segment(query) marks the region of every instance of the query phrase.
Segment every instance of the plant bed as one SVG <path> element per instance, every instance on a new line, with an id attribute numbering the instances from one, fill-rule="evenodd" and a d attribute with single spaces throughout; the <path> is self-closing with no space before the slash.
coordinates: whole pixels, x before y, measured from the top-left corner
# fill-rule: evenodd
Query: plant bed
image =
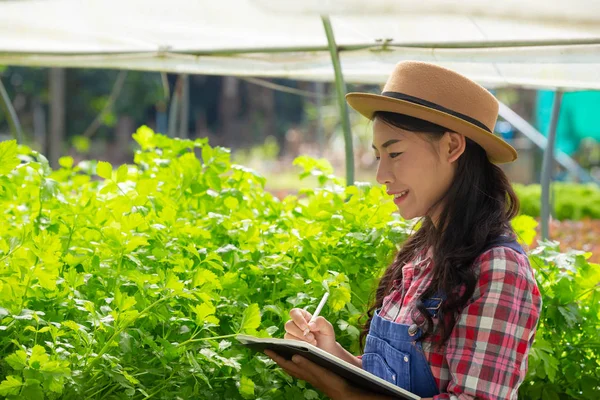
<path id="1" fill-rule="evenodd" d="M 133 136 L 139 145 L 133 164 L 114 169 L 106 162 L 84 161 L 75 165 L 70 157 L 60 159 L 60 168 L 52 171 L 43 155 L 9 141 L 0 143 L 0 292 L 0 397 L 11 399 L 230 399 L 297 400 L 325 398 L 305 383 L 290 378 L 265 356 L 254 354 L 234 342 L 236 333 L 281 337 L 292 306 L 313 310 L 326 289 L 332 294 L 322 314 L 333 324 L 340 344 L 358 355 L 359 324 L 380 275 L 414 227 L 393 213 L 396 207 L 381 187 L 364 184 L 343 188 L 322 161 L 300 158 L 301 176 L 314 175 L 322 187 L 302 190 L 281 200 L 265 190 L 265 179 L 246 167 L 230 163 L 229 150 L 211 146 L 204 140 L 172 140 L 143 127 Z M 529 372 L 519 394 L 519 399 L 597 399 L 600 382 L 600 345 L 597 334 L 600 329 L 600 265 L 589 263 L 581 252 L 562 253 L 550 242 L 531 250 L 530 257 L 543 298 L 544 309 L 530 357 Z M 525 242 L 530 243 L 535 235 L 535 220 L 521 215 L 513 224 Z"/>

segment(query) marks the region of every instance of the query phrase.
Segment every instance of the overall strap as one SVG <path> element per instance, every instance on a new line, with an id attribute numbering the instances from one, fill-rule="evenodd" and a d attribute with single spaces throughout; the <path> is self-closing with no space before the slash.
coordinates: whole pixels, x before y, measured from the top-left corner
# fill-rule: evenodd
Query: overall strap
<path id="1" fill-rule="evenodd" d="M 498 246 L 511 248 L 512 249 L 523 255 L 526 255 L 526 253 L 517 241 L 508 237 L 509 236 L 502 235 L 488 242 L 484 248 L 484 252 L 494 247 L 498 247 Z"/>

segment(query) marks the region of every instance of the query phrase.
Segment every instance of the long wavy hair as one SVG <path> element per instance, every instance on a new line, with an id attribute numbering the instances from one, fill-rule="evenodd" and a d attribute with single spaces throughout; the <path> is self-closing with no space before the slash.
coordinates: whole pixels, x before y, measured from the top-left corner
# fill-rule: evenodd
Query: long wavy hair
<path id="1" fill-rule="evenodd" d="M 487 243 L 501 235 L 515 236 L 510 221 L 519 211 L 519 201 L 504 172 L 489 161 L 483 148 L 466 137 L 466 149 L 458 160 L 454 180 L 446 194 L 428 213 L 439 204 L 441 208 L 437 228 L 427 214 L 422 219 L 420 228 L 406 241 L 380 279 L 374 298 L 366 314 L 367 319 L 360 335 L 360 344 L 363 348 L 375 310 L 381 307 L 385 296 L 389 295 L 394 280 L 401 279 L 402 266 L 430 247 L 433 251 L 433 267 L 431 284 L 423 294 L 417 299 L 412 317 L 414 322 L 422 316 L 422 334 L 418 341 L 429 339 L 440 350 L 447 341 L 461 311 L 473 294 L 477 281 L 477 273 L 472 267 L 475 260 L 483 251 Z M 421 135 L 431 143 L 438 141 L 449 129 L 426 121 L 404 115 L 388 112 L 377 112 L 374 117 L 392 126 Z M 447 296 L 438 310 L 438 323 L 434 328 L 434 323 L 422 301 L 441 291 Z"/>

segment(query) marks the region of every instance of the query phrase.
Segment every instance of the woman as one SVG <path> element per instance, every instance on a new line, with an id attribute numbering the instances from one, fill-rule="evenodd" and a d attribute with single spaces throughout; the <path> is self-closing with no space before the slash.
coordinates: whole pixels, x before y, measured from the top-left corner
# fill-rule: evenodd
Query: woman
<path id="1" fill-rule="evenodd" d="M 407 61 L 397 65 L 381 94 L 351 93 L 347 95 L 348 104 L 373 122 L 373 147 L 378 160 L 377 181 L 386 187 L 404 219 L 422 218 L 422 226 L 404 245 L 379 282 L 374 302 L 367 312 L 368 318 L 361 335 L 361 344 L 366 339 L 363 356 L 355 357 L 336 343 L 333 325 L 319 316 L 307 335 L 303 335 L 311 314 L 295 307 L 287 324 L 285 338 L 307 341 L 386 380 L 427 399 L 516 399 L 518 388 L 525 378 L 529 350 L 533 341 L 541 307 L 541 297 L 527 257 L 516 241 L 509 221 L 518 213 L 518 200 L 506 176 L 496 164 L 514 161 L 517 155 L 511 146 L 493 134 L 498 112 L 498 102 L 487 90 L 456 72 L 427 63 Z M 301 357 L 288 361 L 267 350 L 268 355 L 290 374 L 307 381 L 333 399 L 382 399 L 386 397 L 363 392 L 336 375 Z"/>

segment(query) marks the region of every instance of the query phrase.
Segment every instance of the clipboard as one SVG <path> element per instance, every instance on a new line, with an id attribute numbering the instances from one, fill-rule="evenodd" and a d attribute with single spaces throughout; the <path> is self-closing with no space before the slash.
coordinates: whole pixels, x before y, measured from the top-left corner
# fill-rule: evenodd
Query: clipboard
<path id="1" fill-rule="evenodd" d="M 272 350 L 287 359 L 291 359 L 294 354 L 300 355 L 344 378 L 359 388 L 375 393 L 400 399 L 415 400 L 420 400 L 421 397 L 374 375 L 331 354 L 304 341 L 274 338 L 262 338 L 246 335 L 237 335 L 236 338 L 240 344 L 258 352 L 262 352 L 266 349 Z"/>

